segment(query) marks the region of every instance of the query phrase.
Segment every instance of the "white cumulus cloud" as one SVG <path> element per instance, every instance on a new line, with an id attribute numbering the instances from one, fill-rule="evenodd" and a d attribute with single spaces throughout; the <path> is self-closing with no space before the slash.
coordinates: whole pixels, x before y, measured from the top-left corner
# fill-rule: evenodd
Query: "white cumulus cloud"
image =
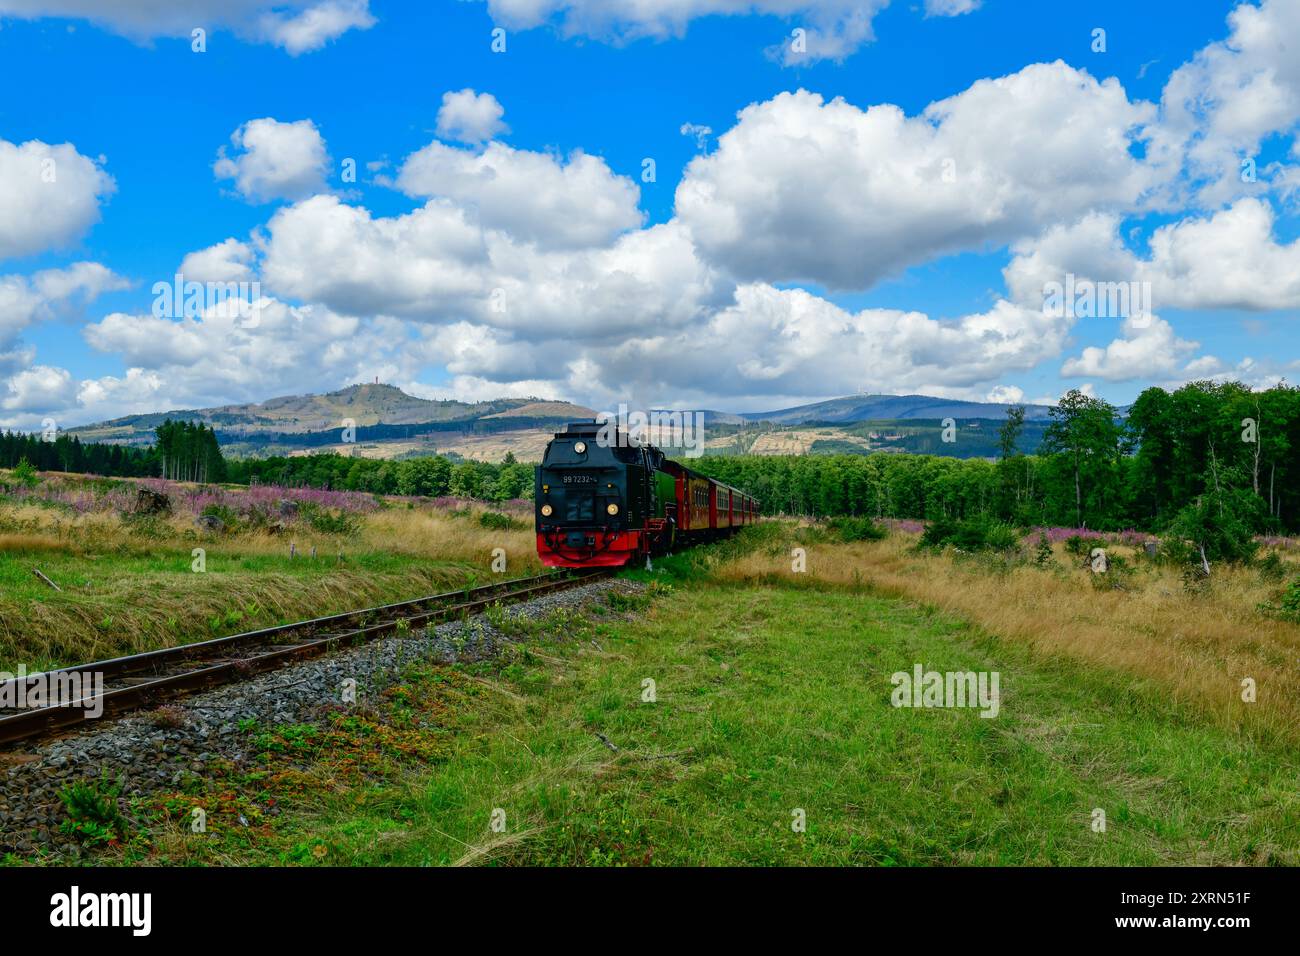
<path id="1" fill-rule="evenodd" d="M 1030 66 L 1008 77 L 980 81 L 956 96 L 931 104 L 920 116 L 910 117 L 892 104 L 864 108 L 801 90 L 747 107 L 711 154 L 693 159 L 676 193 L 676 209 L 704 253 L 745 280 L 814 281 L 840 289 L 866 288 L 884 277 L 943 254 L 1006 242 L 1095 207 L 1130 207 L 1153 185 L 1155 174 L 1127 151 L 1154 110 L 1149 104 L 1132 104 L 1116 80 L 1099 81 L 1058 61 Z"/>
<path id="2" fill-rule="evenodd" d="M 309 302 L 320 302 L 337 311 L 353 315 L 387 314 L 432 318 L 445 316 L 474 303 L 485 303 L 493 286 L 485 237 L 469 213 L 447 200 L 433 200 L 413 212 L 393 217 L 375 217 L 364 207 L 348 205 L 331 196 L 317 196 L 278 211 L 267 224 L 262 266 L 263 281 L 275 294 Z"/>
<path id="3" fill-rule="evenodd" d="M 925 0 L 924 8 L 927 16 L 936 17 L 953 17 L 972 12 L 980 7 L 982 0 Z"/>
<path id="4" fill-rule="evenodd" d="M 566 37 L 586 37 L 620 44 L 643 38 L 665 39 L 684 36 L 691 21 L 707 16 L 765 14 L 786 18 L 792 29 L 803 29 L 807 49 L 797 52 L 789 35 L 768 51 L 788 65 L 822 60 L 842 60 L 874 37 L 871 23 L 876 13 L 888 5 L 888 0 L 487 0 L 492 20 L 512 29 L 531 29 L 551 22 Z"/>
<path id="5" fill-rule="evenodd" d="M 1162 94 L 1160 122 L 1152 143 L 1152 154 L 1164 162 L 1181 162 L 1198 202 L 1208 208 L 1260 189 L 1259 183 L 1243 181 L 1241 163 L 1254 158 L 1263 140 L 1273 133 L 1293 134 L 1300 122 L 1300 58 L 1295 47 L 1295 38 L 1300 35 L 1300 3 L 1295 0 L 1262 0 L 1260 4 L 1241 3 L 1228 14 L 1230 37 L 1206 46 L 1170 76 Z M 1273 170 L 1256 169 L 1256 179 L 1267 179 Z"/>
<path id="6" fill-rule="evenodd" d="M 53 18 L 83 19 L 141 43 L 157 37 L 190 37 L 193 29 L 230 29 L 243 38 L 278 45 L 293 55 L 316 50 L 351 29 L 368 30 L 376 21 L 369 11 L 369 0 L 165 0 L 11 0 L 0 0 L 0 15 L 28 19 Z"/>
<path id="7" fill-rule="evenodd" d="M 61 368 L 36 364 L 36 350 L 22 342 L 22 332 L 34 324 L 72 314 L 105 292 L 128 287 L 126 281 L 98 263 L 79 262 L 65 268 L 42 270 L 30 276 L 12 275 L 0 276 L 0 409 L 8 414 L 0 417 L 0 425 L 8 427 L 40 421 L 40 414 L 64 407 L 75 392 L 76 385 L 70 373 Z"/>
<path id="8" fill-rule="evenodd" d="M 0 138 L 0 259 L 28 255 L 66 246 L 78 239 L 100 218 L 100 204 L 116 190 L 114 180 L 103 170 L 101 162 L 81 155 L 71 143 L 52 145 L 33 140 L 18 145 Z"/>
<path id="9" fill-rule="evenodd" d="M 294 122 L 280 122 L 270 117 L 246 122 L 231 135 L 231 141 L 238 153 L 229 157 L 223 145 L 212 168 L 217 179 L 233 179 L 236 191 L 247 200 L 260 203 L 280 199 L 295 200 L 325 190 L 325 178 L 329 161 L 324 140 L 313 122 L 307 119 Z"/>
<path id="10" fill-rule="evenodd" d="M 77 307 L 86 305 L 105 292 L 126 288 L 129 283 L 102 265 L 91 262 L 79 262 L 65 268 L 39 271 L 30 276 L 14 275 L 0 276 L 0 349 L 12 347 L 14 338 L 31 325 L 58 317 Z"/>
<path id="11" fill-rule="evenodd" d="M 484 228 L 505 230 L 520 240 L 537 242 L 546 247 L 573 248 L 599 244 L 642 224 L 638 186 L 629 178 L 614 174 L 602 159 L 576 151 L 564 161 L 549 154 L 515 149 L 494 141 L 481 151 L 461 149 L 435 141 L 408 157 L 398 173 L 395 185 L 408 195 L 422 197 L 442 196 L 475 211 Z"/>
<path id="12" fill-rule="evenodd" d="M 508 127 L 502 120 L 504 109 L 494 96 L 488 93 L 479 94 L 469 88 L 458 91 L 444 93 L 437 117 L 436 133 L 439 137 L 474 144 L 488 141 L 507 131 Z"/>
<path id="13" fill-rule="evenodd" d="M 82 382 L 78 388 L 78 407 L 63 412 L 64 417 L 102 416 L 107 408 L 117 415 L 166 408 L 213 406 L 233 402 L 264 400 L 272 394 L 319 392 L 324 384 L 367 381 L 377 374 L 390 381 L 415 374 L 410 337 L 400 323 L 381 317 L 361 319 L 339 315 L 320 305 L 293 305 L 268 297 L 260 300 L 256 324 L 245 323 L 235 311 L 218 305 L 193 318 L 161 319 L 149 314 L 114 313 L 86 327 L 83 334 L 93 349 L 119 356 L 128 369 L 126 376 L 107 376 Z"/>
<path id="14" fill-rule="evenodd" d="M 1153 308 L 1277 310 L 1300 307 L 1300 239 L 1282 244 L 1275 236 L 1275 213 L 1269 204 L 1259 199 L 1242 199 L 1210 216 L 1190 216 L 1155 229 L 1148 240 L 1149 252 L 1143 257 L 1129 250 L 1120 235 L 1120 220 L 1116 215 L 1092 213 L 1073 223 L 1054 226 L 1039 237 L 1014 245 L 1015 255 L 1004 273 L 1017 302 L 1041 302 L 1045 282 L 1063 282 L 1066 274 L 1096 282 L 1149 282 Z"/>
<path id="15" fill-rule="evenodd" d="M 254 250 L 251 246 L 232 237 L 214 245 L 188 254 L 183 259 L 178 271 L 187 281 L 208 282 L 246 282 L 255 278 L 253 267 Z"/>
<path id="16" fill-rule="evenodd" d="M 352 29 L 366 30 L 377 22 L 369 10 L 368 0 L 325 0 L 287 14 L 277 9 L 262 14 L 257 21 L 257 29 L 260 35 L 284 49 L 293 56 L 317 50 Z"/>
<path id="17" fill-rule="evenodd" d="M 1124 334 L 1105 347 L 1086 347 L 1078 357 L 1066 360 L 1061 370 L 1062 376 L 1099 378 L 1111 381 L 1143 380 L 1148 381 L 1176 380 L 1185 370 L 1182 366 L 1200 344 L 1179 338 L 1169 323 L 1161 319 L 1138 320 L 1130 318 L 1123 321 L 1122 329 Z"/>

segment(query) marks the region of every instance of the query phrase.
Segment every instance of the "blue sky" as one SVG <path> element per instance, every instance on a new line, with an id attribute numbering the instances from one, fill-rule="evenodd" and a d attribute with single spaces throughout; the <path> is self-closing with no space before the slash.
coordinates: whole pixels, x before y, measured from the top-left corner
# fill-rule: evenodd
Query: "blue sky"
<path id="1" fill-rule="evenodd" d="M 1300 81 L 1294 70 L 1297 3 L 1196 3 L 983 4 L 874 2 L 869 38 L 841 2 L 678 0 L 668 21 L 652 15 L 656 5 L 582 0 L 443 0 L 439 2 L 179 0 L 165 20 L 134 0 L 91 22 L 89 0 L 0 0 L 0 242 L 0 426 L 32 428 L 48 417 L 68 426 L 130 412 L 254 400 L 380 378 L 429 397 L 483 398 L 509 394 L 745 410 L 865 390 L 1034 401 L 1082 386 L 1121 404 L 1149 385 L 1234 376 L 1261 387 L 1295 373 L 1300 276 L 1294 196 Z M 262 321 L 151 314 L 153 283 L 169 280 L 186 257 L 229 240 L 234 257 L 208 257 L 197 280 L 258 281 Z M 1156 320 L 1134 324 L 1117 315 L 1043 321 L 1034 290 L 1067 271 L 1083 279 L 1150 282 Z M 478 129 L 454 131 L 445 94 L 463 91 Z M 32 180 L 46 155 L 59 158 L 57 182 Z M 192 51 L 191 26 L 206 26 L 206 51 Z M 954 157 L 953 182 L 925 179 Z M 808 51 L 791 52 L 794 29 L 808 29 Z M 1164 227 L 1167 253 L 1152 252 L 1152 233 Z M 505 29 L 505 53 L 490 49 L 495 26 Z M 1259 171 L 1252 183 L 1237 174 L 1244 157 Z M 356 160 L 357 182 L 341 179 L 344 160 Z M 896 106 L 901 126 L 872 108 Z M 924 111 L 947 99 L 949 119 Z M 699 142 L 682 125 L 711 128 Z"/>

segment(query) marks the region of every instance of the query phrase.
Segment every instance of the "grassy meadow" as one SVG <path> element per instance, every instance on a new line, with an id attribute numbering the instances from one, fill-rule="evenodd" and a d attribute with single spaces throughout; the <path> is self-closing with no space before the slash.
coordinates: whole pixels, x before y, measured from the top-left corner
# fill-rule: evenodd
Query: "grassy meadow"
<path id="1" fill-rule="evenodd" d="M 505 548 L 509 575 L 540 571 L 528 517 L 515 516 L 508 527 L 483 518 L 484 507 L 276 487 L 220 488 L 46 474 L 34 488 L 13 488 L 0 495 L 0 670 L 37 669 L 110 657 L 444 590 L 489 577 L 492 549 Z M 143 514 L 136 511 L 138 488 L 160 489 L 173 503 L 169 514 Z M 37 568 L 61 588 L 57 593 L 36 576 Z M 222 522 L 204 527 L 197 522 L 205 514 Z M 202 571 L 197 570 L 195 549 L 202 549 Z"/>
<path id="2" fill-rule="evenodd" d="M 762 583 L 819 589 L 829 585 L 861 589 L 942 610 L 1047 659 L 1062 658 L 1115 671 L 1149 685 L 1151 692 L 1178 703 L 1225 727 L 1300 742 L 1300 699 L 1293 691 L 1300 683 L 1300 625 L 1260 608 L 1278 604 L 1288 583 L 1300 577 L 1300 559 L 1282 550 L 1269 568 L 1218 565 L 1206 585 L 1189 588 L 1179 568 L 1144 559 L 1141 547 L 1103 542 L 1113 563 L 1110 574 L 1094 575 L 1058 542 L 1042 567 L 1033 558 L 1032 536 L 1015 556 L 920 551 L 912 534 L 894 534 L 882 541 L 812 543 L 816 536 L 772 529 L 768 540 L 711 569 L 717 580 L 740 584 Z M 1245 706 L 1241 697 L 1245 677 L 1256 681 L 1257 702 Z M 792 550 L 805 546 L 806 572 L 793 571 Z"/>
<path id="3" fill-rule="evenodd" d="M 1139 539 L 1106 541 L 1112 569 L 1097 576 L 1061 541 L 980 554 L 920 548 L 915 527 L 897 522 L 882 540 L 855 540 L 841 528 L 771 520 L 734 540 L 680 554 L 626 575 L 645 584 L 644 592 L 610 594 L 592 612 L 557 611 L 530 621 L 491 611 L 485 621 L 519 638 L 500 659 L 472 664 L 413 663 L 381 697 L 349 710 L 325 708 L 310 724 L 241 727 L 253 763 L 223 763 L 128 808 L 134 829 L 93 854 L 104 863 L 411 865 L 1012 864 L 1300 864 L 1300 625 L 1277 609 L 1300 567 L 1285 541 L 1262 563 L 1217 567 L 1206 583 L 1145 555 Z M 492 548 L 505 547 L 511 575 L 538 570 L 526 514 L 510 520 L 463 503 L 264 487 L 207 487 L 49 475 L 16 486 L 0 480 L 0 670 L 89 660 L 486 581 Z M 894 707 L 892 674 L 923 670 L 999 673 L 999 709 Z M 207 811 L 208 833 L 190 833 L 189 810 Z M 152 514 L 140 490 L 167 495 L 167 508 Z M 56 593 L 33 574 L 37 567 L 63 589 Z"/>
<path id="4" fill-rule="evenodd" d="M 1300 741 L 1291 720 L 1300 628 L 1254 608 L 1278 595 L 1273 578 L 1245 569 L 1223 573 L 1206 591 L 1189 594 L 1174 571 L 1140 564 L 1101 590 L 1073 557 L 1056 551 L 1049 562 L 917 552 L 915 536 L 897 532 L 882 542 L 838 542 L 822 531 L 774 522 L 734 541 L 662 561 L 643 597 L 613 597 L 592 616 L 557 615 L 532 623 L 494 622 L 526 639 L 500 660 L 461 666 L 414 665 L 375 707 L 308 725 L 247 728 L 258 767 L 229 771 L 137 809 L 150 832 L 111 851 L 120 862 L 369 865 L 808 865 L 1295 865 L 1300 863 Z M 890 675 L 919 665 L 938 671 L 998 671 L 1001 710 L 991 719 L 970 708 L 894 708 Z M 218 807 L 201 838 L 185 827 L 192 806 Z M 1240 676 L 1257 678 L 1258 701 L 1241 701 Z M 806 548 L 807 571 L 792 572 L 790 549 Z"/>

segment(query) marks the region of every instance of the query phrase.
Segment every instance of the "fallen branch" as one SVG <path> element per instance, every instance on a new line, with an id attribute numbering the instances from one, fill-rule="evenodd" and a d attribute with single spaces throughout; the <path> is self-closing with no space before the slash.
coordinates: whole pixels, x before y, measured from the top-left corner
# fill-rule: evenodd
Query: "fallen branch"
<path id="1" fill-rule="evenodd" d="M 629 753 L 630 759 L 647 761 L 651 760 L 666 759 L 684 756 L 694 752 L 694 747 L 683 750 L 658 754 L 643 754 Z M 595 736 L 609 749 L 616 754 L 622 752 L 620 747 L 615 744 L 606 736 L 599 732 L 595 732 Z"/>
<path id="2" fill-rule="evenodd" d="M 34 571 L 35 576 L 47 585 L 56 591 L 61 593 L 61 588 L 41 571 L 38 567 Z"/>

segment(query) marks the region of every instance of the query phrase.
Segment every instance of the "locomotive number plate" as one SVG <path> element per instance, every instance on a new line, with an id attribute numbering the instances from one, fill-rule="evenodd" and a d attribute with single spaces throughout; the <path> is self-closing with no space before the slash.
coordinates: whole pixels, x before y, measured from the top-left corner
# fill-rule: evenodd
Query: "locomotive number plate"
<path id="1" fill-rule="evenodd" d="M 580 484 L 595 483 L 597 480 L 595 476 L 574 474 L 576 475 L 564 475 L 562 479 L 564 483 Z"/>

